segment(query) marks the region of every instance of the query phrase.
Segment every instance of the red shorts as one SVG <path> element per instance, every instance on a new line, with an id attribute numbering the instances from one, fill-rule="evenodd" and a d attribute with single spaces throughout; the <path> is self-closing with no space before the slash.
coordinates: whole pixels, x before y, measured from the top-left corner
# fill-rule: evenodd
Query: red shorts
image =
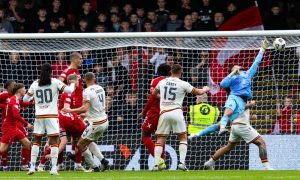
<path id="1" fill-rule="evenodd" d="M 160 116 L 158 113 L 157 115 L 153 115 L 149 117 L 147 116 L 143 124 L 142 125 L 142 131 L 146 133 L 155 133 L 155 132 L 157 128 L 158 122 Z"/>
<path id="2" fill-rule="evenodd" d="M 27 137 L 26 136 L 23 132 L 18 129 L 14 129 L 16 130 L 4 130 L 2 133 L 2 135 L 1 142 L 7 144 L 11 144 L 13 142 L 18 142 L 23 139 Z"/>
<path id="3" fill-rule="evenodd" d="M 17 128 L 23 133 L 24 133 L 25 136 L 28 137 L 28 133 L 26 129 L 23 124 L 17 124 Z"/>

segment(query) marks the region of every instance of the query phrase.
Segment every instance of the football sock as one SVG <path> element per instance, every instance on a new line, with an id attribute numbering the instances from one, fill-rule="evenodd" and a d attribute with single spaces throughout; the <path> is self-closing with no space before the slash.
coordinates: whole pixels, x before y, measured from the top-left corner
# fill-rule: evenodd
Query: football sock
<path id="1" fill-rule="evenodd" d="M 95 168 L 96 166 L 96 165 L 93 160 L 92 155 L 89 149 L 87 148 L 82 154 L 86 162 L 88 163 L 91 168 Z"/>
<path id="2" fill-rule="evenodd" d="M 181 163 L 185 164 L 185 162 L 187 151 L 187 141 L 180 141 L 179 149 L 179 153 L 180 161 Z"/>
<path id="3" fill-rule="evenodd" d="M 31 151 L 31 168 L 34 169 L 35 167 L 36 162 L 39 152 L 40 145 L 37 143 L 33 143 Z"/>
<path id="4" fill-rule="evenodd" d="M 22 147 L 22 165 L 27 165 L 27 167 L 30 159 L 30 152 L 31 154 L 30 150 L 31 149 L 29 149 Z"/>
<path id="5" fill-rule="evenodd" d="M 1 153 L 2 159 L 2 166 L 7 166 L 8 162 L 7 164 L 8 155 L 8 151 L 5 151 Z"/>
<path id="6" fill-rule="evenodd" d="M 155 145 L 153 141 L 150 136 L 147 136 L 142 138 L 143 142 L 147 149 L 150 154 L 154 157 L 154 151 Z"/>
<path id="7" fill-rule="evenodd" d="M 216 124 L 212 124 L 214 125 L 209 126 L 198 134 L 198 136 L 202 136 L 207 135 L 218 130 L 219 128 L 220 127 Z"/>
<path id="8" fill-rule="evenodd" d="M 220 124 L 220 128 L 222 129 L 226 128 L 227 122 L 228 124 L 229 117 L 224 115 L 221 119 Z"/>
<path id="9" fill-rule="evenodd" d="M 52 168 L 57 166 L 58 152 L 58 146 L 56 143 L 55 145 L 51 145 L 51 153 L 50 151 L 51 158 L 51 162 Z"/>
<path id="10" fill-rule="evenodd" d="M 162 144 L 158 143 L 155 144 L 154 153 L 154 159 L 155 165 L 158 165 L 159 164 L 159 160 L 161 157 L 161 156 L 163 149 Z"/>
<path id="11" fill-rule="evenodd" d="M 96 156 L 99 160 L 100 162 L 104 157 L 101 152 L 97 146 L 97 144 L 93 142 L 92 141 L 89 145 L 89 148 L 92 154 Z"/>
<path id="12" fill-rule="evenodd" d="M 62 151 L 62 152 L 58 154 L 58 164 L 63 164 L 64 158 L 64 151 Z"/>

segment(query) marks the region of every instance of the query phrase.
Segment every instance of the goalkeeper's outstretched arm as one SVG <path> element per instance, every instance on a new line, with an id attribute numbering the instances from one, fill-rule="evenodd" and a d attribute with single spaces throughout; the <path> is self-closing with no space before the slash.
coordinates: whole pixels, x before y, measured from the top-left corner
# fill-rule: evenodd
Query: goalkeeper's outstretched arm
<path id="1" fill-rule="evenodd" d="M 256 57 L 254 62 L 250 68 L 247 72 L 247 75 L 248 73 L 250 77 L 253 78 L 261 61 L 263 57 L 265 51 L 268 47 L 269 43 L 267 40 L 268 39 L 264 39 L 261 44 L 261 47 L 259 52 L 257 56 Z"/>

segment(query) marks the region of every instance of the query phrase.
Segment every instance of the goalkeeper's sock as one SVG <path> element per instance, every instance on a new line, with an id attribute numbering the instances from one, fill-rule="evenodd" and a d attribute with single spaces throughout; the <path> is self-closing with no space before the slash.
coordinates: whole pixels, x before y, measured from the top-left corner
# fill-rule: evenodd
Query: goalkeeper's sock
<path id="1" fill-rule="evenodd" d="M 62 152 L 58 154 L 58 164 L 63 164 L 64 160 L 64 151 L 62 151 Z"/>
<path id="2" fill-rule="evenodd" d="M 4 151 L 1 153 L 2 159 L 2 166 L 7 166 L 8 162 L 7 164 L 8 155 L 8 151 Z"/>
<path id="3" fill-rule="evenodd" d="M 229 117 L 224 115 L 221 119 L 220 124 L 220 129 L 225 129 L 229 119 Z"/>
<path id="4" fill-rule="evenodd" d="M 96 165 L 93 160 L 92 155 L 89 149 L 87 148 L 82 154 L 84 158 L 84 159 L 88 164 L 91 168 L 95 168 L 96 166 Z"/>
<path id="5" fill-rule="evenodd" d="M 35 169 L 36 161 L 39 154 L 39 152 L 40 144 L 38 143 L 33 143 L 31 151 L 31 169 Z"/>
<path id="6" fill-rule="evenodd" d="M 22 165 L 25 165 L 23 166 L 27 165 L 27 167 L 30 159 L 30 149 L 22 147 Z"/>
<path id="7" fill-rule="evenodd" d="M 159 143 L 157 143 L 155 144 L 154 153 L 154 159 L 155 165 L 158 165 L 159 163 L 159 161 L 161 157 L 161 155 L 163 151 L 163 145 Z"/>
<path id="8" fill-rule="evenodd" d="M 187 141 L 180 141 L 179 149 L 179 153 L 180 161 L 181 163 L 185 164 L 185 162 L 187 151 Z"/>
<path id="9" fill-rule="evenodd" d="M 209 126 L 198 134 L 198 136 L 202 136 L 207 135 L 218 130 L 219 129 L 219 125 L 218 124 L 214 124 L 214 125 Z"/>
<path id="10" fill-rule="evenodd" d="M 96 156 L 99 160 L 100 162 L 104 157 L 101 152 L 97 146 L 97 144 L 93 142 L 92 141 L 89 145 L 89 148 L 92 154 Z"/>
<path id="11" fill-rule="evenodd" d="M 58 148 L 58 144 L 55 144 L 51 145 L 51 150 L 50 154 L 51 158 L 51 162 L 52 168 L 56 168 L 57 164 L 58 156 L 58 150 L 59 152 Z"/>
<path id="12" fill-rule="evenodd" d="M 47 159 L 46 160 L 46 155 L 49 155 L 51 151 L 50 147 L 46 147 L 44 151 L 44 153 L 41 158 L 40 160 L 40 164 L 44 165 L 46 163 Z"/>
<path id="13" fill-rule="evenodd" d="M 154 157 L 154 151 L 155 145 L 153 141 L 150 136 L 147 136 L 142 138 L 143 142 L 147 149 L 150 154 Z"/>
<path id="14" fill-rule="evenodd" d="M 75 152 L 75 163 L 81 164 L 82 160 L 82 152 L 78 150 Z"/>

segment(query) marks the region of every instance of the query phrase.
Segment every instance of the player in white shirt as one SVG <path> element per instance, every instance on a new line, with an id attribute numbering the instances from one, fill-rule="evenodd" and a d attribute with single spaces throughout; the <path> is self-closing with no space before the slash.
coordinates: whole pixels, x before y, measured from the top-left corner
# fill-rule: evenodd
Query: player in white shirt
<path id="1" fill-rule="evenodd" d="M 230 135 L 228 143 L 223 147 L 217 150 L 212 157 L 208 161 L 204 163 L 204 167 L 207 169 L 213 170 L 215 165 L 215 161 L 219 159 L 219 158 L 233 149 L 234 149 L 241 139 L 245 140 L 248 144 L 252 143 L 258 146 L 259 151 L 259 155 L 262 163 L 266 170 L 273 170 L 270 165 L 268 161 L 266 146 L 265 142 L 258 132 L 250 125 L 250 108 L 251 108 L 255 105 L 255 101 L 250 101 L 246 106 L 247 109 L 232 122 Z"/>
<path id="2" fill-rule="evenodd" d="M 101 152 L 98 148 L 95 142 L 100 138 L 107 129 L 109 124 L 105 110 L 106 103 L 105 100 L 105 92 L 103 88 L 99 85 L 95 84 L 96 80 L 94 73 L 90 72 L 85 74 L 85 80 L 87 87 L 83 93 L 83 105 L 77 109 L 64 108 L 63 111 L 69 113 L 73 112 L 78 114 L 83 113 L 87 113 L 87 117 L 89 124 L 86 128 L 78 142 L 77 147 L 82 152 L 85 159 L 88 163 L 93 169 L 95 172 L 100 170 L 95 164 L 92 158 L 92 154 L 96 156 L 99 160 L 101 162 L 101 171 L 105 171 L 109 168 L 108 163 L 109 163 L 104 157 Z"/>
<path id="3" fill-rule="evenodd" d="M 30 175 L 34 174 L 37 157 L 39 153 L 39 149 L 43 135 L 46 131 L 49 138 L 49 143 L 51 147 L 51 162 L 52 166 L 51 169 L 50 174 L 54 175 L 58 175 L 57 170 L 58 147 L 59 141 L 59 134 L 58 111 L 58 100 L 59 92 L 63 91 L 68 93 L 72 93 L 74 89 L 75 84 L 73 83 L 69 86 L 67 86 L 63 83 L 57 79 L 51 77 L 52 69 L 50 63 L 46 63 L 42 65 L 40 77 L 39 79 L 33 82 L 23 100 L 26 102 L 30 101 L 33 96 L 35 103 L 35 118 L 33 134 L 35 138 L 32 146 L 31 155 L 31 166 L 29 172 L 26 174 Z"/>
<path id="4" fill-rule="evenodd" d="M 159 162 L 166 139 L 170 132 L 171 131 L 177 134 L 180 142 L 179 148 L 180 162 L 178 166 L 178 169 L 186 171 L 188 170 L 185 164 L 185 160 L 187 151 L 187 130 L 186 123 L 183 116 L 182 107 L 183 100 L 186 93 L 191 93 L 195 95 L 200 95 L 207 92 L 211 89 L 206 86 L 202 89 L 198 89 L 192 86 L 187 82 L 183 81 L 179 79 L 182 74 L 182 68 L 179 64 L 174 64 L 171 69 L 171 77 L 165 79 L 160 81 L 156 87 L 154 92 L 154 96 L 160 96 L 160 116 L 157 128 L 156 135 L 157 140 L 156 141 L 154 153 L 155 164 L 153 168 L 154 171 L 161 170 L 157 167 L 159 167 Z"/>

